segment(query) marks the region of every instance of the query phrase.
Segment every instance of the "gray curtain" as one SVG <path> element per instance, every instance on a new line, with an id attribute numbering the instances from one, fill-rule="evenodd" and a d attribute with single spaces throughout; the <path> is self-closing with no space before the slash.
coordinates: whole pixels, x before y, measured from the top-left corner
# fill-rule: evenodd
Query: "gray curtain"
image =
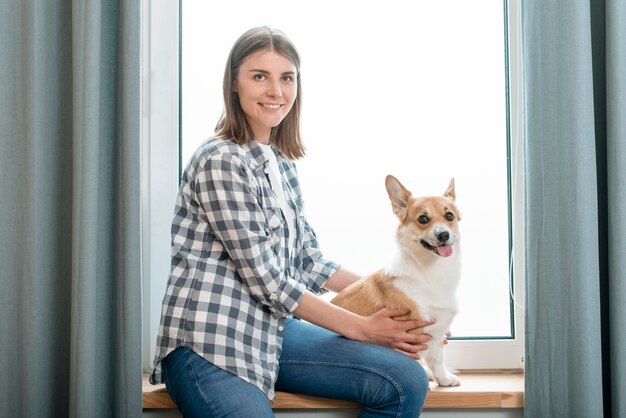
<path id="1" fill-rule="evenodd" d="M 526 262 L 527 276 L 525 417 L 626 417 L 626 2 L 619 0 L 594 1 L 550 0 L 525 0 L 522 5 L 526 127 L 526 229 L 527 235 Z"/>
<path id="2" fill-rule="evenodd" d="M 124 417 L 141 415 L 141 307 L 139 195 L 140 57 L 140 1 L 124 0 L 0 0 L 0 165 L 0 417 Z"/>

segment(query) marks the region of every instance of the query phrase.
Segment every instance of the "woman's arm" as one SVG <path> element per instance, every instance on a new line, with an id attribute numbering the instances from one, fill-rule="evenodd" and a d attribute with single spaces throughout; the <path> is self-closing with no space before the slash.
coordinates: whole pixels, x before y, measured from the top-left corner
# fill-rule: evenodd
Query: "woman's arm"
<path id="1" fill-rule="evenodd" d="M 332 304 L 310 292 L 306 291 L 294 313 L 297 317 L 340 334 L 350 339 L 373 343 L 393 348 L 419 360 L 418 352 L 428 348 L 425 344 L 433 338 L 427 334 L 408 334 L 409 330 L 426 326 L 434 322 L 428 322 L 411 320 L 403 321 L 395 321 L 393 317 L 405 314 L 405 312 L 391 311 L 385 308 L 368 317 L 358 315 Z"/>

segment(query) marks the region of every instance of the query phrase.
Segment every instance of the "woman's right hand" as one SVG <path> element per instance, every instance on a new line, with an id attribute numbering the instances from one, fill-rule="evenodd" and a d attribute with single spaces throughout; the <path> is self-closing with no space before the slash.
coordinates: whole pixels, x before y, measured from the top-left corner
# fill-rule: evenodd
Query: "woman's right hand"
<path id="1" fill-rule="evenodd" d="M 361 326 L 356 328 L 354 336 L 349 336 L 356 340 L 378 344 L 392 348 L 409 356 L 416 359 L 420 359 L 419 352 L 428 348 L 427 343 L 432 340 L 432 336 L 428 334 L 414 334 L 407 332 L 414 329 L 431 325 L 436 321 L 402 320 L 396 320 L 393 318 L 407 314 L 406 312 L 394 311 L 384 308 L 368 317 L 362 317 Z"/>
<path id="2" fill-rule="evenodd" d="M 367 317 L 361 316 L 332 304 L 308 291 L 306 291 L 294 313 L 298 317 L 351 339 L 386 346 L 394 349 L 416 359 L 420 358 L 418 353 L 428 348 L 427 343 L 432 340 L 432 336 L 428 334 L 418 334 L 408 333 L 412 329 L 421 328 L 432 324 L 436 321 L 398 320 L 393 319 L 406 314 L 408 312 L 394 311 L 384 308 Z"/>

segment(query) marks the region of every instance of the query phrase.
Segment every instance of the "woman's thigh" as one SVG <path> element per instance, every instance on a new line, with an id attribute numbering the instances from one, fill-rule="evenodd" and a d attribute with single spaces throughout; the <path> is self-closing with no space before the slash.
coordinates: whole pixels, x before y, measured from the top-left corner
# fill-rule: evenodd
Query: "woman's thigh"
<path id="1" fill-rule="evenodd" d="M 363 417 L 377 416 L 417 417 L 421 411 L 428 388 L 428 377 L 419 363 L 407 356 L 389 348 L 347 339 L 327 330 L 297 319 L 289 319 L 286 325 L 278 379 L 276 386 L 277 390 L 310 394 L 316 396 L 348 400 L 359 403 L 364 406 Z"/>
<path id="2" fill-rule="evenodd" d="M 236 376 L 217 367 L 186 347 L 179 347 L 163 360 L 163 365 L 166 387 L 172 398 L 185 418 L 210 417 L 257 418 L 274 416 L 265 394 L 260 389 Z"/>

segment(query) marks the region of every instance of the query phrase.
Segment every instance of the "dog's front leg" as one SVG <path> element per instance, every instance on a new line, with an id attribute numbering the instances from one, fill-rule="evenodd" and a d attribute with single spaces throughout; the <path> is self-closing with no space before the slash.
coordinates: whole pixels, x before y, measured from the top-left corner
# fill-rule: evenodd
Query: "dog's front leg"
<path id="1" fill-rule="evenodd" d="M 450 372 L 445 365 L 443 344 L 433 341 L 426 354 L 425 360 L 432 373 L 435 381 L 441 386 L 456 386 L 460 385 L 460 381 L 458 377 Z"/>

